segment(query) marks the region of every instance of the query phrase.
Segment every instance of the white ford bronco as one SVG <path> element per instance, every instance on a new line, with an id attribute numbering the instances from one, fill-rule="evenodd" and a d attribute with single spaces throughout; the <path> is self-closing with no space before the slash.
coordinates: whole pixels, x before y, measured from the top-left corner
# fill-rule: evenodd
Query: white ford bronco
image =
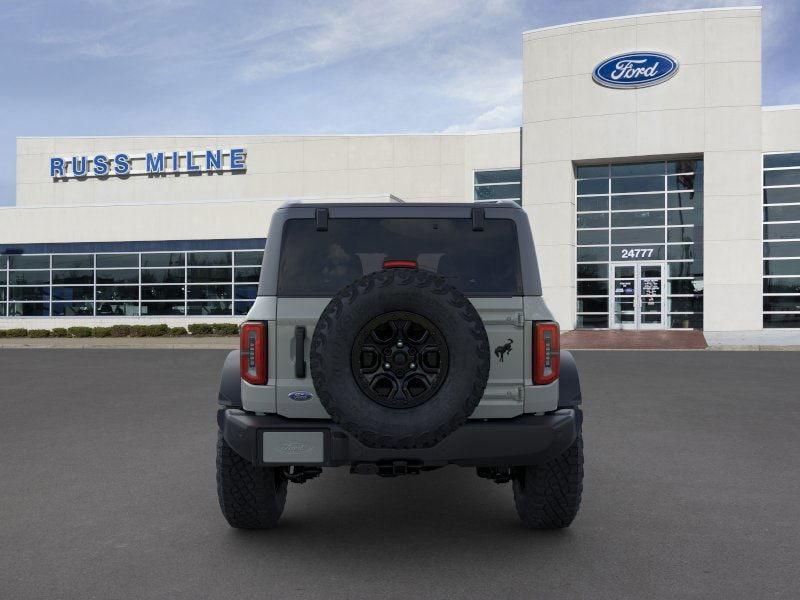
<path id="1" fill-rule="evenodd" d="M 534 245 L 526 213 L 511 201 L 479 203 L 287 203 L 277 210 L 270 224 L 257 298 L 240 330 L 240 349 L 226 357 L 219 393 L 217 464 L 217 489 L 221 510 L 232 527 L 254 529 L 274 527 L 284 508 L 289 482 L 303 483 L 329 467 L 348 466 L 352 473 L 391 476 L 417 473 L 450 465 L 475 467 L 478 475 L 499 483 L 512 482 L 516 509 L 524 524 L 536 529 L 568 527 L 578 512 L 582 492 L 583 460 L 581 392 L 573 356 L 559 348 L 559 329 L 543 300 Z"/>

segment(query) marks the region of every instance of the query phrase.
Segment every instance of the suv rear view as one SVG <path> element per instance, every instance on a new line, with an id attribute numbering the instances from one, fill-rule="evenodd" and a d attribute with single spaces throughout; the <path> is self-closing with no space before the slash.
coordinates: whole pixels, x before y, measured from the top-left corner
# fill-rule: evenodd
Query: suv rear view
<path id="1" fill-rule="evenodd" d="M 288 482 L 304 483 L 327 467 L 348 466 L 353 473 L 393 476 L 435 469 L 450 464 L 475 467 L 478 475 L 502 483 L 512 481 L 516 505 L 523 522 L 537 529 L 569 526 L 578 509 L 582 488 L 583 462 L 579 381 L 572 356 L 559 350 L 559 330 L 542 298 L 534 247 L 526 214 L 512 201 L 481 204 L 289 203 L 276 212 L 270 226 L 257 299 L 241 329 L 241 348 L 226 359 L 219 396 L 217 478 L 220 507 L 231 526 L 262 529 L 274 525 L 282 513 Z"/>

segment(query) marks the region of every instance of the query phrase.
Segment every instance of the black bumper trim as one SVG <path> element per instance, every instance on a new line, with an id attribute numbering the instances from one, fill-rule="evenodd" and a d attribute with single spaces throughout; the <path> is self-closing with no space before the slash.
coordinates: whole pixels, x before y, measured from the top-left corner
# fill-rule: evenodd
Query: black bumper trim
<path id="1" fill-rule="evenodd" d="M 573 443 L 581 427 L 583 412 L 579 409 L 563 409 L 544 415 L 522 415 L 516 418 L 470 421 L 432 448 L 399 450 L 369 448 L 331 421 L 287 419 L 276 415 L 255 415 L 238 409 L 222 408 L 217 415 L 218 425 L 228 445 L 244 458 L 257 465 L 266 465 L 262 460 L 262 433 L 266 431 L 297 432 L 319 431 L 323 433 L 324 445 L 324 461 L 320 463 L 308 463 L 287 454 L 287 462 L 271 462 L 270 465 L 296 465 L 337 466 L 400 461 L 421 466 L 439 466 L 449 464 L 465 466 L 516 466 L 542 464 L 559 455 Z M 289 444 L 288 452 L 293 452 Z"/>

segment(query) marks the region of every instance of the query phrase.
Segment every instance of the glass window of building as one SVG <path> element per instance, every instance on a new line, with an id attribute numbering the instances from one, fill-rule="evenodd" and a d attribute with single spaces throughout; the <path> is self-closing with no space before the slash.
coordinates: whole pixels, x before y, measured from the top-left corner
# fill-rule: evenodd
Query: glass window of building
<path id="1" fill-rule="evenodd" d="M 665 329 L 670 328 L 703 328 L 703 160 L 673 160 L 630 163 L 584 165 L 576 166 L 577 328 Z"/>
<path id="2" fill-rule="evenodd" d="M 474 201 L 484 201 L 506 199 L 512 200 L 521 205 L 521 195 L 522 191 L 521 176 L 521 169 L 501 169 L 497 170 L 474 171 Z"/>
<path id="3" fill-rule="evenodd" d="M 179 251 L 166 248 L 162 251 L 68 252 L 45 254 L 40 253 L 0 255 L 0 316 L 92 316 L 115 317 L 146 316 L 230 316 L 246 314 L 255 300 L 263 255 L 263 250 L 252 249 Z M 197 241 L 197 248 L 209 248 L 208 242 Z"/>
<path id="4" fill-rule="evenodd" d="M 763 162 L 763 327 L 768 328 L 800 328 L 800 153 L 764 154 Z"/>

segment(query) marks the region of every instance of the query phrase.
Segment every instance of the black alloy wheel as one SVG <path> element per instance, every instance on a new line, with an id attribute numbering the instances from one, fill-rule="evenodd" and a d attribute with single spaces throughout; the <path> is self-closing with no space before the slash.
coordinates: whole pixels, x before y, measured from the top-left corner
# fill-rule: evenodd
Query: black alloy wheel
<path id="1" fill-rule="evenodd" d="M 381 405 L 390 408 L 402 409 L 415 407 L 427 401 L 440 389 L 447 375 L 449 364 L 449 351 L 443 335 L 430 320 L 418 314 L 404 311 L 394 311 L 379 315 L 364 325 L 356 336 L 352 349 L 351 364 L 357 384 L 368 398 Z"/>

